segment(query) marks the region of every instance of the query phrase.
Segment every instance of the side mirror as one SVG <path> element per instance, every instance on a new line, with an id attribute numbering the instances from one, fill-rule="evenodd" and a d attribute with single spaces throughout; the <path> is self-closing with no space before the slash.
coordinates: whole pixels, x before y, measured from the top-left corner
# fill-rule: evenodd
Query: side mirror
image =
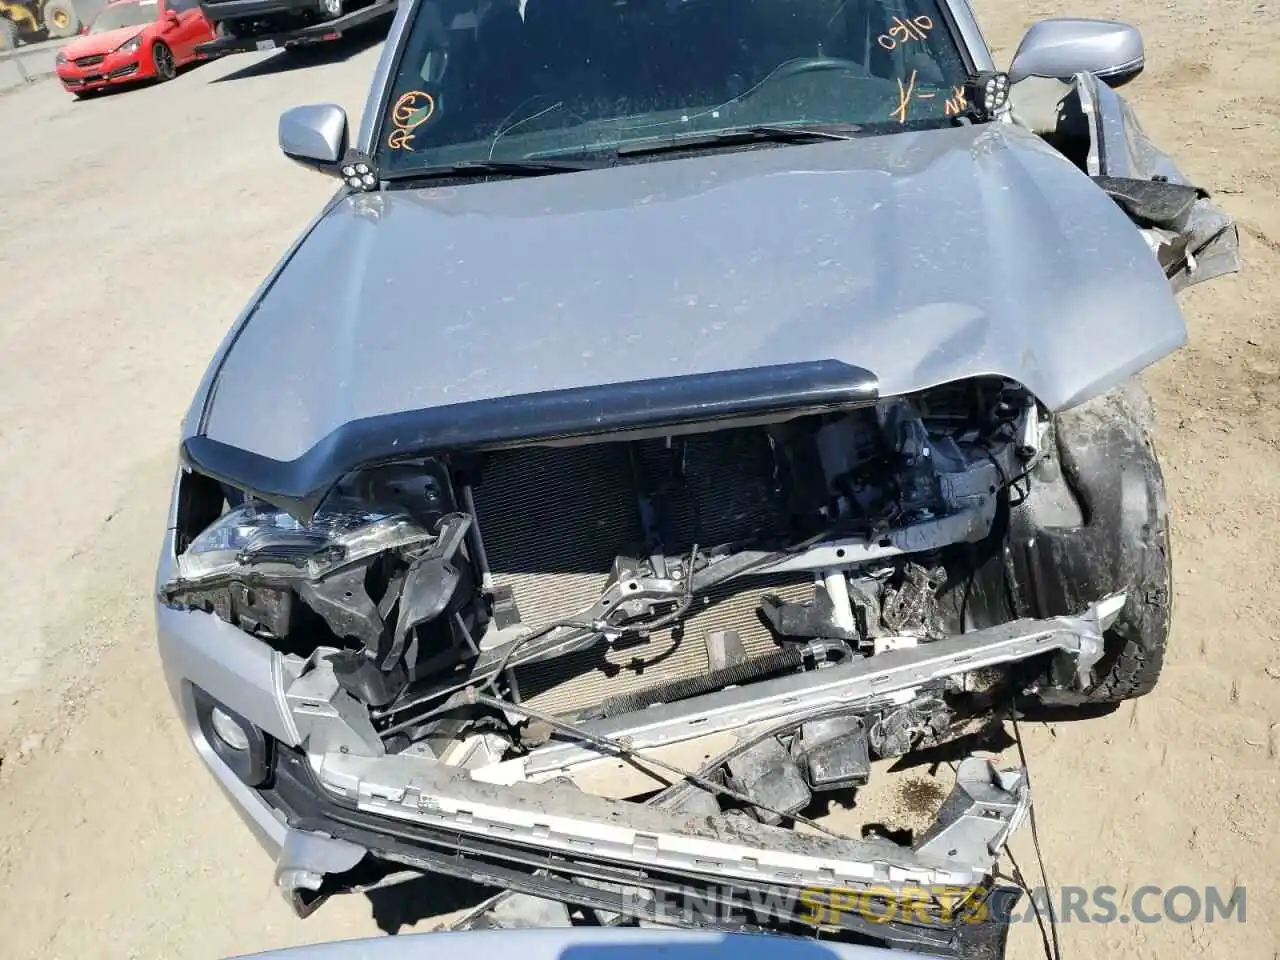
<path id="1" fill-rule="evenodd" d="M 176 25 L 180 24 L 180 19 L 177 13 L 172 10 L 167 10 L 165 18 L 169 25 Z"/>
<path id="2" fill-rule="evenodd" d="M 340 162 L 347 152 L 348 136 L 347 116 L 342 108 L 333 104 L 312 104 L 293 108 L 281 114 L 278 125 L 278 140 L 280 148 L 286 157 L 312 169 L 337 176 Z"/>
<path id="3" fill-rule="evenodd" d="M 1028 77 L 1066 79 L 1078 73 L 1092 73 L 1114 88 L 1136 77 L 1145 65 L 1144 45 L 1140 32 L 1133 26 L 1116 21 L 1064 18 L 1053 18 L 1037 22 L 1027 31 L 1015 53 L 1009 68 L 1010 81 L 1015 83 Z"/>

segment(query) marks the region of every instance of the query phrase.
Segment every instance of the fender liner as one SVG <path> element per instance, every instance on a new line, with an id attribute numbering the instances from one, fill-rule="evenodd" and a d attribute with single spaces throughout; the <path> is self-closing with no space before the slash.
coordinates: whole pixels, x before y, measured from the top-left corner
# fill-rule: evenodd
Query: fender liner
<path id="1" fill-rule="evenodd" d="M 1055 416 L 1053 452 L 1033 472 L 1030 493 L 1011 509 L 1007 557 L 1012 578 L 1011 592 L 1019 616 L 1059 616 L 1117 590 L 1127 592 L 1126 606 L 1106 635 L 1104 655 L 1095 672 L 1096 684 L 1083 693 L 1061 690 L 1041 691 L 1044 702 L 1075 703 L 1121 699 L 1146 693 L 1154 686 L 1171 620 L 1172 586 L 1168 540 L 1168 512 L 1163 475 L 1151 440 L 1152 413 L 1149 400 L 1139 381 L 1132 380 L 1113 391 Z M 1052 671 L 1050 684 L 1067 683 L 1067 675 Z M 1140 660 L 1125 668 L 1118 662 L 1126 657 Z"/>

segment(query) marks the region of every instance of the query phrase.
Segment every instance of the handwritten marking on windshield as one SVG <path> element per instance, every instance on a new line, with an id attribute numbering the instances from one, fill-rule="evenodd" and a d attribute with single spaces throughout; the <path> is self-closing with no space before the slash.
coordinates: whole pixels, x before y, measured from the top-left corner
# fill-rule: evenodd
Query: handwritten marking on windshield
<path id="1" fill-rule="evenodd" d="M 948 116 L 961 114 L 968 108 L 968 104 L 966 94 L 963 86 L 953 88 L 953 96 L 946 101 L 944 107 L 944 115 Z"/>
<path id="2" fill-rule="evenodd" d="M 914 91 L 917 75 L 917 71 L 912 70 L 908 83 L 905 88 L 900 77 L 897 81 L 899 96 L 899 106 L 890 114 L 890 118 L 897 118 L 901 124 L 906 124 L 908 108 Z"/>
<path id="3" fill-rule="evenodd" d="M 928 32 L 933 28 L 933 21 L 927 16 L 922 15 L 905 21 L 900 17 L 894 17 L 893 26 L 884 34 L 877 37 L 877 43 L 886 50 L 894 50 L 897 46 L 913 41 L 924 41 L 927 37 Z"/>
<path id="4" fill-rule="evenodd" d="M 387 139 L 389 149 L 413 151 L 412 143 L 415 135 L 413 131 L 433 115 L 435 108 L 434 98 L 424 91 L 410 91 L 399 98 L 392 109 L 390 118 L 393 128 Z"/>

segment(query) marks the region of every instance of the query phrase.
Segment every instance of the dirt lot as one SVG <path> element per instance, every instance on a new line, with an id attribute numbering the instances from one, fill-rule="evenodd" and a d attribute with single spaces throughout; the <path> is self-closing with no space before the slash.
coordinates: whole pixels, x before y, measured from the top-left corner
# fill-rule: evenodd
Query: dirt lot
<path id="1" fill-rule="evenodd" d="M 219 957 L 268 947 L 369 933 L 440 909 L 443 890 L 427 905 L 340 898 L 307 922 L 294 920 L 270 885 L 270 866 L 212 787 L 174 719 L 153 648 L 148 596 L 181 415 L 210 353 L 259 280 L 326 197 L 332 183 L 287 165 L 273 146 L 278 111 L 299 102 L 334 100 L 358 117 L 378 48 L 356 45 L 300 69 L 286 58 L 237 58 L 193 71 L 168 85 L 78 105 L 51 82 L 0 99 L 0 323 L 4 375 L 0 382 L 0 498 L 3 507 L 0 625 L 0 927 L 6 957 Z M 1146 32 L 1149 69 L 1129 90 L 1151 134 L 1240 221 L 1246 272 L 1185 294 L 1192 345 L 1150 373 L 1176 524 L 1177 632 L 1160 691 L 1103 719 L 1026 729 L 1046 858 L 1054 883 L 1133 890 L 1143 885 L 1247 885 L 1247 923 L 1064 925 L 1065 956 L 1280 956 L 1280 834 L 1280 651 L 1275 632 L 1280 616 L 1280 325 L 1273 308 L 1280 285 L 1280 11 L 1268 0 L 1225 0 L 1210 7 L 1185 0 L 1007 4 L 982 0 L 977 5 L 1002 63 L 1032 19 L 1060 13 L 1128 18 Z M 1014 957 L 1040 955 L 1033 927 L 1014 930 Z M 1028 861 L 1026 830 L 1016 847 Z"/>

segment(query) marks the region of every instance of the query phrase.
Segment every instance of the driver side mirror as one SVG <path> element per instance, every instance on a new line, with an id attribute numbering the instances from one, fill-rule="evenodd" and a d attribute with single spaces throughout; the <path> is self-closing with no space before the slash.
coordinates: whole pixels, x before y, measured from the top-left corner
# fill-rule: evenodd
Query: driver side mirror
<path id="1" fill-rule="evenodd" d="M 1078 73 L 1090 73 L 1115 88 L 1137 76 L 1145 66 L 1144 44 L 1140 32 L 1133 26 L 1115 21 L 1066 18 L 1053 18 L 1037 22 L 1025 34 L 1011 62 L 1008 73 L 1012 83 L 1031 77 L 1065 80 Z"/>
<path id="2" fill-rule="evenodd" d="M 347 151 L 348 139 L 348 121 L 344 110 L 335 104 L 314 104 L 292 108 L 281 115 L 278 124 L 278 140 L 280 148 L 286 157 L 306 167 L 335 176 L 340 175 L 339 166 Z"/>
<path id="3" fill-rule="evenodd" d="M 168 24 L 172 26 L 176 26 L 180 23 L 180 19 L 176 11 L 168 10 L 166 12 L 165 18 Z"/>

